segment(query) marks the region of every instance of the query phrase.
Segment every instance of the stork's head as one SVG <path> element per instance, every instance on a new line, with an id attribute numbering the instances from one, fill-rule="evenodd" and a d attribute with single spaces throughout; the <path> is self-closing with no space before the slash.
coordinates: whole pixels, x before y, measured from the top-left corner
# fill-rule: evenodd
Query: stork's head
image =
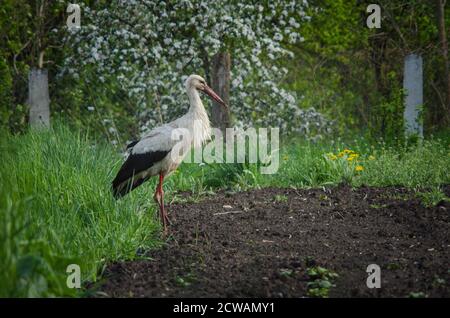
<path id="1" fill-rule="evenodd" d="M 212 99 L 221 105 L 225 107 L 227 107 L 227 106 L 223 100 L 208 86 L 206 82 L 201 76 L 193 74 L 188 77 L 185 83 L 186 88 L 189 92 L 190 89 L 195 89 L 204 93 L 211 97 Z"/>

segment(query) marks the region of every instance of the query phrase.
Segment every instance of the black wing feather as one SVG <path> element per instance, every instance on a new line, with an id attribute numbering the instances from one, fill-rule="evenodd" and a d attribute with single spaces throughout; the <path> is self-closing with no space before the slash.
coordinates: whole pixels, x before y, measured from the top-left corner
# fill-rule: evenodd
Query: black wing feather
<path id="1" fill-rule="evenodd" d="M 140 140 L 135 140 L 137 141 L 133 141 L 127 145 L 126 149 L 129 149 L 135 146 L 139 141 Z"/>
<path id="2" fill-rule="evenodd" d="M 156 163 L 162 160 L 170 151 L 155 151 L 139 154 L 130 154 L 129 156 L 120 169 L 117 175 L 112 183 L 112 189 L 114 197 L 118 198 L 125 195 L 149 179 L 147 178 L 149 177 L 134 179 L 135 175 L 152 167 Z M 120 186 L 125 182 L 127 182 L 125 186 Z"/>

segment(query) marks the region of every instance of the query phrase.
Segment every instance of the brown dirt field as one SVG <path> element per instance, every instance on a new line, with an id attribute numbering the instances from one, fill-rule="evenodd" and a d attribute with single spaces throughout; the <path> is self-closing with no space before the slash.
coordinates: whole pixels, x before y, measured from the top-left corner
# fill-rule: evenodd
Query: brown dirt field
<path id="1" fill-rule="evenodd" d="M 162 249 L 150 251 L 146 254 L 153 259 L 110 264 L 106 269 L 103 283 L 95 288 L 99 295 L 117 297 L 306 297 L 311 278 L 306 273 L 308 267 L 319 266 L 332 270 L 339 275 L 329 293 L 329 297 L 407 297 L 412 292 L 421 292 L 430 297 L 450 297 L 450 236 L 450 203 L 443 201 L 434 207 L 426 208 L 414 195 L 414 191 L 403 188 L 364 188 L 352 189 L 343 185 L 335 188 L 303 190 L 269 188 L 231 194 L 222 191 L 197 203 L 180 203 L 169 206 L 172 236 Z M 381 289 L 369 289 L 366 285 L 366 267 L 373 263 L 381 266 Z M 450 195 L 450 186 L 445 186 L 446 195 Z"/>

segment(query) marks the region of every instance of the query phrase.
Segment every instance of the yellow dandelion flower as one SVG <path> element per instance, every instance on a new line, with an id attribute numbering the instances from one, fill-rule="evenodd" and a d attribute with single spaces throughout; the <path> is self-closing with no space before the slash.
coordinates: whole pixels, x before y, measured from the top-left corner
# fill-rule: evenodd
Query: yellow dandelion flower
<path id="1" fill-rule="evenodd" d="M 347 158 L 347 161 L 352 161 L 356 158 L 352 156 L 351 156 Z"/>
<path id="2" fill-rule="evenodd" d="M 328 159 L 332 160 L 336 160 L 337 158 L 337 156 L 332 153 L 328 153 L 327 156 Z"/>
<path id="3" fill-rule="evenodd" d="M 343 150 L 343 153 L 346 154 L 350 154 L 354 152 L 354 151 L 351 150 L 346 148 L 346 149 Z"/>
<path id="4" fill-rule="evenodd" d="M 355 170 L 359 172 L 364 170 L 364 167 L 360 165 L 357 165 L 355 168 Z"/>

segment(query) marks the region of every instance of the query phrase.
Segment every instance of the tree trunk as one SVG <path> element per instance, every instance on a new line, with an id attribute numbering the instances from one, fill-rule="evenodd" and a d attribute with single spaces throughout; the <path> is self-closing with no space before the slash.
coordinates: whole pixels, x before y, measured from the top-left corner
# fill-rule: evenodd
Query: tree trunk
<path id="1" fill-rule="evenodd" d="M 437 8 L 437 18 L 438 22 L 440 45 L 441 43 L 442 56 L 444 63 L 444 72 L 443 74 L 444 78 L 443 82 L 445 86 L 445 93 L 446 98 L 444 107 L 443 112 L 445 116 L 444 120 L 448 123 L 449 122 L 450 106 L 450 77 L 448 53 L 448 43 L 446 35 L 445 20 L 444 8 L 445 4 L 445 0 L 436 0 Z"/>
<path id="2" fill-rule="evenodd" d="M 29 74 L 29 93 L 28 100 L 30 107 L 30 115 L 29 122 L 32 127 L 44 126 L 48 127 L 50 124 L 49 96 L 48 85 L 48 73 L 46 69 L 32 68 Z"/>
<path id="3" fill-rule="evenodd" d="M 219 52 L 213 56 L 212 62 L 211 83 L 212 88 L 223 100 L 229 106 L 230 80 L 230 66 L 231 68 L 230 54 L 227 52 Z M 227 110 L 221 105 L 213 101 L 212 116 L 212 122 L 213 126 L 219 128 L 224 132 L 226 128 L 230 126 L 230 115 L 229 110 Z"/>

